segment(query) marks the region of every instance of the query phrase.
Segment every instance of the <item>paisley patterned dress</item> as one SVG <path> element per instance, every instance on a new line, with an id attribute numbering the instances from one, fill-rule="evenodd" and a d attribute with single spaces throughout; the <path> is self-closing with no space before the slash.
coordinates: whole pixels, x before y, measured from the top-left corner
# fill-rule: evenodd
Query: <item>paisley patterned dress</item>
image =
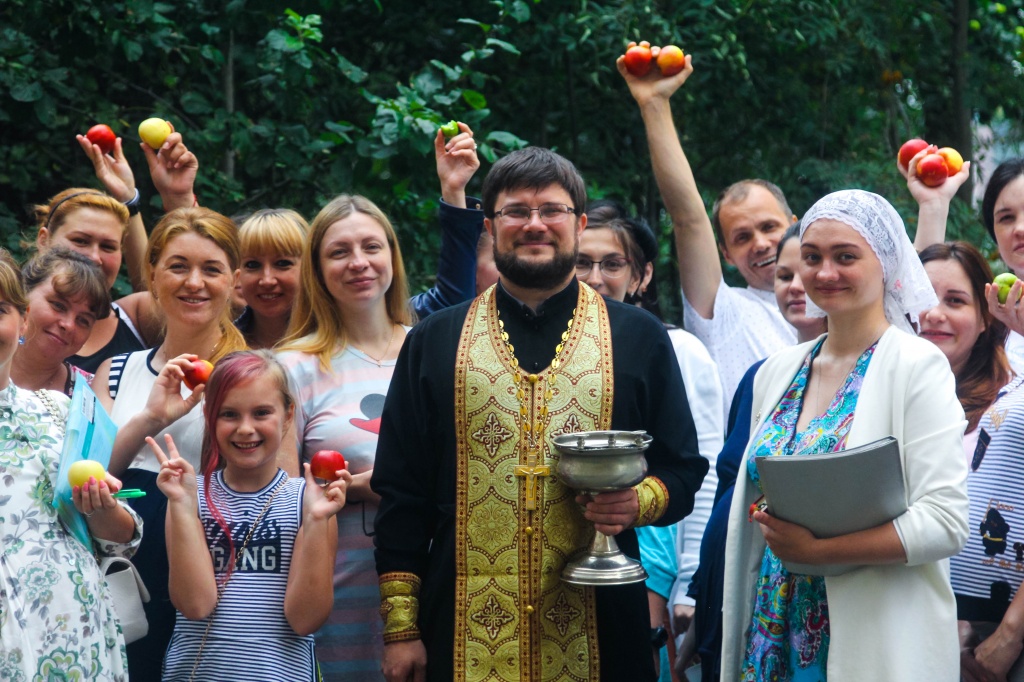
<path id="1" fill-rule="evenodd" d="M 804 682 L 824 682 L 830 637 L 827 596 L 824 577 L 790 574 L 770 549 L 766 546 L 761 564 L 752 619 L 749 631 L 741 678 L 744 682 L 781 681 Z M 755 461 L 756 456 L 816 454 L 843 450 L 851 426 L 863 378 L 877 344 L 873 344 L 862 354 L 823 414 L 814 416 L 802 433 L 796 429 L 812 362 L 820 350 L 823 340 L 814 347 L 772 414 L 764 423 L 750 447 L 747 470 L 752 481 L 760 487 Z"/>
<path id="2" fill-rule="evenodd" d="M 46 406 L 33 393 L 10 385 L 0 390 L 0 680 L 7 682 L 29 682 L 54 680 L 124 681 L 128 679 L 124 641 L 110 597 L 94 555 L 65 531 L 52 504 L 63 438 Z M 137 529 L 129 545 L 95 541 L 94 550 L 101 555 L 130 557 L 141 540 L 141 521 L 132 513 Z M 68 400 L 56 392 L 48 393 L 66 414 Z"/>

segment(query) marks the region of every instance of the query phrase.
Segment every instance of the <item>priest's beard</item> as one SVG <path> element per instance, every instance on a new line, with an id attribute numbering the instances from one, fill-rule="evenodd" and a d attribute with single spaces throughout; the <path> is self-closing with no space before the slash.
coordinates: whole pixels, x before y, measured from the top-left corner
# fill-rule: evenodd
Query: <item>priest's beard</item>
<path id="1" fill-rule="evenodd" d="M 493 253 L 496 268 L 498 272 L 514 284 L 525 289 L 548 290 L 564 283 L 569 273 L 575 270 L 577 257 L 575 249 L 571 252 L 557 251 L 552 259 L 546 262 L 532 262 L 519 259 L 512 250 L 506 253 L 499 252 L 496 242 Z"/>

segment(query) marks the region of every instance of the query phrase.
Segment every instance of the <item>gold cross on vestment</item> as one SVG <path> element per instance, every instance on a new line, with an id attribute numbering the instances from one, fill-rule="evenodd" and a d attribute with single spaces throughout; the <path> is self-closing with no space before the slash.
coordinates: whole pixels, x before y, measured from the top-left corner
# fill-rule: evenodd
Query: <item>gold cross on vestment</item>
<path id="1" fill-rule="evenodd" d="M 537 510 L 537 499 L 538 477 L 546 477 L 550 475 L 550 467 L 546 465 L 538 465 L 540 450 L 535 448 L 528 450 L 526 465 L 518 465 L 514 467 L 514 476 L 525 478 L 526 488 L 526 510 Z"/>

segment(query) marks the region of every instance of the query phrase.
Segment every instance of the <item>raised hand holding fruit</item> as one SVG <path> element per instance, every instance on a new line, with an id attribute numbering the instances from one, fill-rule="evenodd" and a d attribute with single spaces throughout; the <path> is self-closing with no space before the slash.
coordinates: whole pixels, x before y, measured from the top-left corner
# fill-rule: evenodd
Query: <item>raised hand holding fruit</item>
<path id="1" fill-rule="evenodd" d="M 107 124 L 98 124 L 91 127 L 86 133 L 86 137 L 91 143 L 100 147 L 101 151 L 105 154 L 111 154 L 115 148 L 116 136 L 112 129 Z"/>
<path id="2" fill-rule="evenodd" d="M 210 375 L 213 370 L 213 364 L 205 360 L 195 360 L 189 365 L 188 369 L 184 370 L 184 376 L 183 381 L 190 390 L 194 390 L 198 385 L 208 383 Z"/>
<path id="3" fill-rule="evenodd" d="M 322 450 L 315 453 L 310 461 L 310 468 L 312 475 L 316 478 L 328 481 L 334 481 L 340 478 L 337 472 L 345 469 L 346 463 L 343 455 L 339 452 L 331 450 Z"/>
<path id="4" fill-rule="evenodd" d="M 647 75 L 651 71 L 652 53 L 649 41 L 643 41 L 638 44 L 632 41 L 628 46 L 624 56 L 626 69 L 632 75 L 640 77 Z"/>
<path id="5" fill-rule="evenodd" d="M 104 480 L 106 472 L 102 464 L 93 460 L 80 460 L 71 464 L 68 470 L 68 481 L 74 487 L 80 487 L 84 485 L 93 477 L 98 481 Z"/>
<path id="6" fill-rule="evenodd" d="M 166 139 L 174 130 L 173 125 L 167 121 L 156 117 L 147 119 L 140 124 L 138 130 L 140 138 L 149 146 L 155 150 L 160 148 Z"/>

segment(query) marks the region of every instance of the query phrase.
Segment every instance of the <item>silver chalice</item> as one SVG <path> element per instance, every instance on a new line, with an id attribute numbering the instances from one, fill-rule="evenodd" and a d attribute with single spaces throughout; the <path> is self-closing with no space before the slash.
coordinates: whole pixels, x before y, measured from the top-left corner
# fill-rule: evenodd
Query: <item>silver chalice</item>
<path id="1" fill-rule="evenodd" d="M 568 486 L 585 494 L 595 495 L 602 492 L 613 492 L 629 488 L 644 480 L 648 467 L 643 455 L 653 438 L 643 431 L 592 431 L 561 435 L 554 438 L 553 443 L 560 455 L 557 470 L 559 476 Z M 646 580 L 648 575 L 640 563 L 626 556 L 620 551 L 614 538 L 595 530 L 595 535 L 588 549 L 567 563 L 560 576 L 568 583 L 593 586 L 629 584 Z"/>

